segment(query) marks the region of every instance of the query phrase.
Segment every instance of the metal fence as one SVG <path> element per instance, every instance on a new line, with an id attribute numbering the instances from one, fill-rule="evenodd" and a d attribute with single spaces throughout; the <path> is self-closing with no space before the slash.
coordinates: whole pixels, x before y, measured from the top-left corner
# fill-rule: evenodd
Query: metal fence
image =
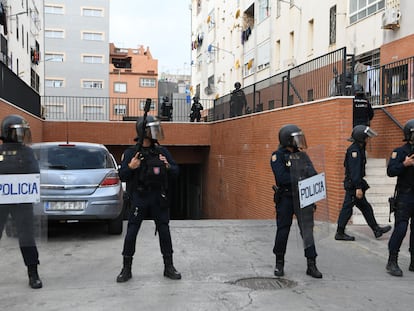
<path id="1" fill-rule="evenodd" d="M 381 105 L 414 99 L 414 56 L 381 66 L 373 67 L 363 71 L 354 73 L 355 63 L 354 56 L 346 53 L 346 48 L 342 48 L 295 67 L 249 86 L 243 88 L 247 103 L 240 114 L 248 114 L 325 98 L 333 96 L 352 96 L 357 84 L 361 85 L 373 105 Z M 113 98 L 53 96 L 44 96 L 42 100 L 42 115 L 45 120 L 123 121 L 134 120 L 143 115 L 146 98 Z M 184 122 L 189 122 L 192 102 L 190 96 L 181 95 L 171 99 L 173 108 L 170 115 L 165 115 L 162 109 L 162 103 L 158 98 L 154 99 L 149 114 L 159 116 L 163 121 Z M 201 121 L 212 121 L 235 117 L 233 105 L 237 104 L 232 98 L 232 94 L 228 94 L 215 100 L 199 99 L 204 108 Z"/>
<path id="2" fill-rule="evenodd" d="M 133 121 L 143 116 L 146 98 L 125 98 L 103 97 L 87 97 L 65 96 L 44 96 L 42 99 L 42 117 L 47 120 L 61 120 L 84 121 Z M 162 121 L 189 122 L 192 102 L 191 98 L 180 98 L 171 98 L 172 108 L 169 113 L 162 109 L 162 100 L 160 101 L 156 98 L 152 99 L 152 104 L 149 113 L 151 115 L 160 117 Z M 202 121 L 206 121 L 208 110 L 213 107 L 213 100 L 201 99 L 200 101 L 204 108 L 202 112 Z"/>

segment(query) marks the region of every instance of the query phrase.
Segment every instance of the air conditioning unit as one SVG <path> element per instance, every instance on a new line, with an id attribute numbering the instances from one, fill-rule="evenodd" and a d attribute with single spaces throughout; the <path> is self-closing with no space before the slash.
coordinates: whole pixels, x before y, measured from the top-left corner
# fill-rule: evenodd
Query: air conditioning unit
<path id="1" fill-rule="evenodd" d="M 400 27 L 399 21 L 401 16 L 400 12 L 397 10 L 393 8 L 391 9 L 386 9 L 383 14 L 382 19 L 382 29 L 389 29 L 393 30 Z"/>

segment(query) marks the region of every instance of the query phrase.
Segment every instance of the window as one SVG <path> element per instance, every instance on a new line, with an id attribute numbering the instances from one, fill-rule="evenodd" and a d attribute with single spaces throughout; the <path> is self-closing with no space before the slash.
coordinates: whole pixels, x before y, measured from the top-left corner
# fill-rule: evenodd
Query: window
<path id="1" fill-rule="evenodd" d="M 385 6 L 385 0 L 350 0 L 349 15 L 349 20 L 350 24 L 354 23 L 384 8 Z"/>
<path id="2" fill-rule="evenodd" d="M 62 79 L 47 79 L 49 78 L 45 79 L 45 87 L 52 88 L 60 88 L 64 87 L 64 80 Z"/>
<path id="3" fill-rule="evenodd" d="M 64 37 L 64 31 L 62 30 L 45 30 L 45 38 L 54 38 L 63 39 Z"/>
<path id="4" fill-rule="evenodd" d="M 95 80 L 82 80 L 82 88 L 88 88 L 99 89 L 103 89 L 103 81 Z"/>
<path id="5" fill-rule="evenodd" d="M 126 115 L 126 108 L 127 108 L 125 104 L 115 104 L 114 107 L 114 114 L 117 115 Z"/>
<path id="6" fill-rule="evenodd" d="M 258 70 L 265 69 L 263 68 L 269 67 L 270 63 L 270 41 L 268 41 L 258 46 L 257 59 L 257 66 Z"/>
<path id="7" fill-rule="evenodd" d="M 57 5 L 44 5 L 44 12 L 47 14 L 64 14 L 64 10 L 63 6 Z"/>
<path id="8" fill-rule="evenodd" d="M 308 38 L 307 42 L 308 46 L 308 56 L 310 56 L 313 54 L 314 46 L 314 21 L 312 18 L 308 23 Z"/>
<path id="9" fill-rule="evenodd" d="M 263 20 L 270 16 L 270 9 L 269 0 L 259 0 L 259 5 L 258 22 L 264 21 Z"/>
<path id="10" fill-rule="evenodd" d="M 255 71 L 255 66 L 254 68 L 255 63 L 254 58 L 254 51 L 249 51 L 251 52 L 246 53 L 244 57 L 243 72 L 243 77 L 245 77 L 254 73 Z"/>
<path id="11" fill-rule="evenodd" d="M 330 12 L 329 31 L 329 44 L 331 45 L 336 43 L 336 15 L 337 10 L 336 5 L 330 8 Z"/>
<path id="12" fill-rule="evenodd" d="M 103 62 L 103 56 L 97 55 L 83 55 L 82 57 L 82 61 L 83 63 L 96 64 L 102 64 Z"/>
<path id="13" fill-rule="evenodd" d="M 119 93 L 126 93 L 127 91 L 127 83 L 123 82 L 115 82 L 114 85 L 114 92 Z"/>
<path id="14" fill-rule="evenodd" d="M 50 62 L 63 62 L 64 60 L 64 54 L 62 53 L 45 53 L 45 61 Z"/>
<path id="15" fill-rule="evenodd" d="M 99 41 L 103 41 L 104 37 L 103 33 L 99 32 L 82 32 L 82 39 L 84 40 Z"/>
<path id="16" fill-rule="evenodd" d="M 32 68 L 31 70 L 31 87 L 37 91 L 39 91 L 39 76 Z"/>
<path id="17" fill-rule="evenodd" d="M 92 115 L 95 117 L 100 114 L 103 114 L 104 110 L 104 109 L 103 105 L 95 104 L 85 104 L 87 105 L 82 105 L 82 107 L 81 109 L 83 114 L 88 115 Z"/>
<path id="18" fill-rule="evenodd" d="M 140 81 L 140 86 L 143 87 L 156 87 L 156 81 L 155 79 L 145 78 L 141 78 Z"/>
<path id="19" fill-rule="evenodd" d="M 103 17 L 103 9 L 99 8 L 82 8 L 82 14 L 83 16 L 94 17 Z"/>
<path id="20" fill-rule="evenodd" d="M 140 103 L 140 110 L 144 110 L 146 104 L 146 100 L 141 100 Z M 150 110 L 155 110 L 155 103 L 156 102 L 152 101 L 150 106 Z"/>
<path id="21" fill-rule="evenodd" d="M 214 8 L 209 14 L 207 18 L 207 22 L 208 28 L 209 31 L 213 29 L 215 25 L 215 15 Z"/>

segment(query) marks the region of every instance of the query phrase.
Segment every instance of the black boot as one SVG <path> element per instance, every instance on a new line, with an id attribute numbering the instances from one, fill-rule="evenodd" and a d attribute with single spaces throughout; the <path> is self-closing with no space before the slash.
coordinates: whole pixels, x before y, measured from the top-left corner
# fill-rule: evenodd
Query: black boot
<path id="1" fill-rule="evenodd" d="M 314 278 L 322 278 L 322 274 L 321 273 L 316 266 L 316 258 L 307 258 L 307 269 L 306 274 L 311 276 Z"/>
<path id="2" fill-rule="evenodd" d="M 123 259 L 123 267 L 120 273 L 117 277 L 116 281 L 120 283 L 125 282 L 132 278 L 132 274 L 131 270 L 132 266 L 132 261 L 133 257 L 131 256 L 124 256 Z"/>
<path id="3" fill-rule="evenodd" d="M 276 261 L 275 265 L 274 274 L 275 276 L 280 277 L 284 276 L 284 256 L 276 256 Z"/>
<path id="4" fill-rule="evenodd" d="M 29 284 L 31 288 L 36 289 L 42 288 L 42 282 L 39 277 L 37 268 L 37 264 L 33 264 L 35 265 L 30 265 L 28 266 L 28 270 Z"/>
<path id="5" fill-rule="evenodd" d="M 173 265 L 173 263 L 172 256 L 165 256 L 163 257 L 164 261 L 164 276 L 173 280 L 177 280 L 181 279 L 181 274 L 177 271 Z"/>
<path id="6" fill-rule="evenodd" d="M 350 241 L 354 241 L 356 237 L 348 235 L 343 231 L 346 229 L 338 227 L 335 236 L 335 240 Z"/>
<path id="7" fill-rule="evenodd" d="M 398 265 L 398 254 L 391 254 L 390 252 L 388 262 L 386 266 L 386 269 L 388 273 L 394 276 L 401 276 L 404 274 Z"/>
<path id="8" fill-rule="evenodd" d="M 411 256 L 411 260 L 409 268 L 409 271 L 413 271 L 414 273 L 414 253 L 412 253 Z"/>
<path id="9" fill-rule="evenodd" d="M 383 227 L 377 226 L 373 231 L 376 238 L 379 238 L 380 237 L 385 233 L 391 230 L 391 226 L 389 225 Z"/>

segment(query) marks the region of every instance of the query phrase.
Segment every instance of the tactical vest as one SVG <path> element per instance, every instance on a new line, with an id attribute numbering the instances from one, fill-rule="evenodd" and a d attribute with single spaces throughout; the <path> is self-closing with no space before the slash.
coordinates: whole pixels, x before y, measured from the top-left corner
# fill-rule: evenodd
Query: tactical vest
<path id="1" fill-rule="evenodd" d="M 35 157 L 33 150 L 29 147 L 19 143 L 4 143 L 0 145 L 0 174 L 34 174 L 39 173 L 39 167 L 38 162 Z"/>
<path id="2" fill-rule="evenodd" d="M 159 159 L 160 151 L 157 147 L 152 147 L 150 148 L 143 148 L 141 152 L 143 157 L 137 176 L 137 181 L 138 187 L 149 188 L 157 188 L 161 189 L 166 185 L 167 179 L 167 171 L 165 163 Z"/>

